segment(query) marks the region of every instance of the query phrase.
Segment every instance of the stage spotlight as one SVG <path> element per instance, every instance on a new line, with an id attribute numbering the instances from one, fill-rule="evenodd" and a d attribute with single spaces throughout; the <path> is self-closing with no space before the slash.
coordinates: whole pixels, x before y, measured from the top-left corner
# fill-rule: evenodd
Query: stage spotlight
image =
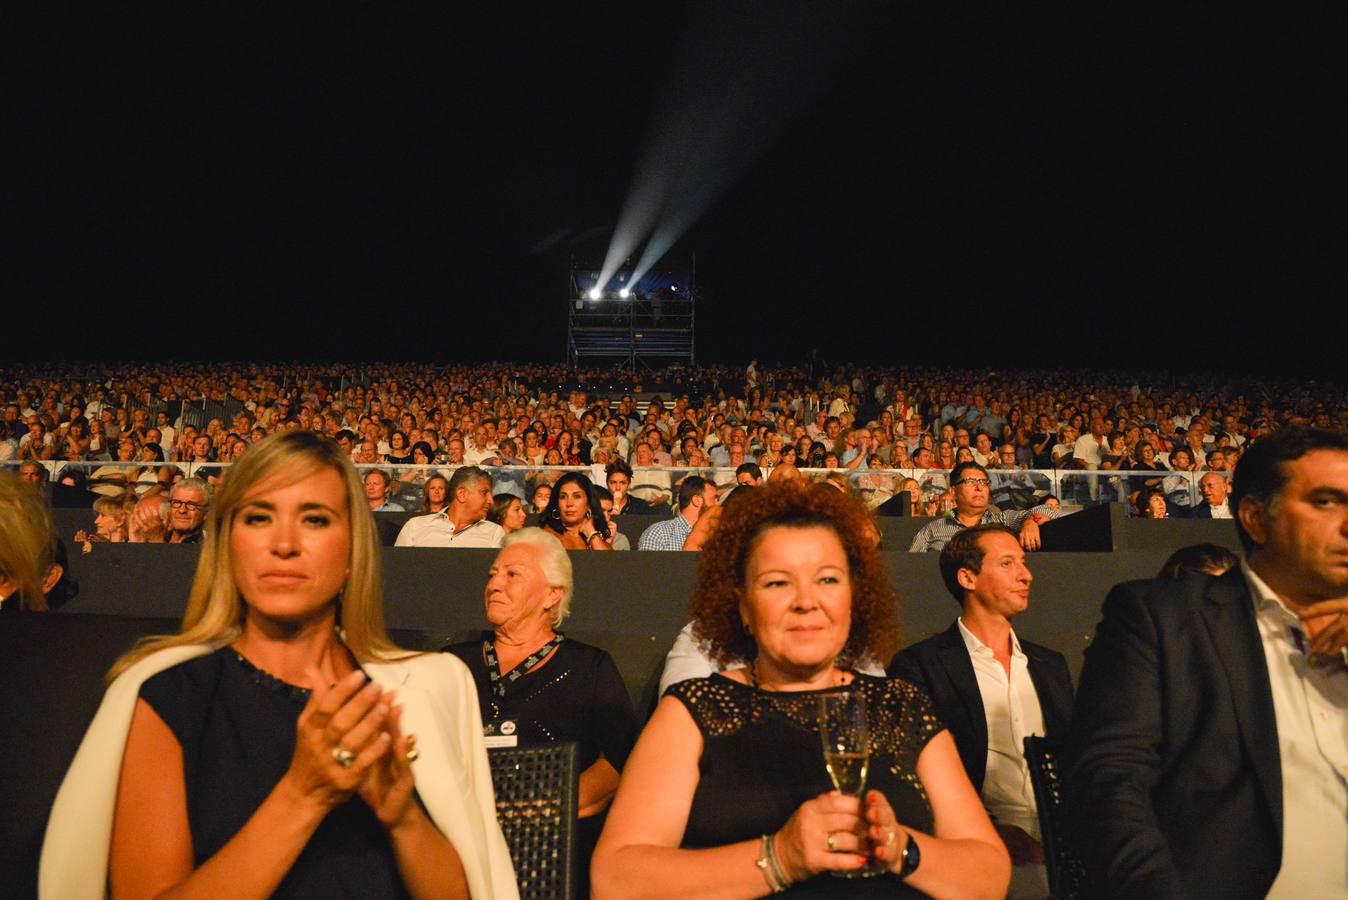
<path id="1" fill-rule="evenodd" d="M 588 293 L 589 299 L 594 300 L 599 300 L 602 296 L 601 291 L 597 288 L 592 288 Z"/>
<path id="2" fill-rule="evenodd" d="M 619 292 L 620 298 L 626 299 L 630 297 L 631 293 L 628 288 L 624 287 Z"/>

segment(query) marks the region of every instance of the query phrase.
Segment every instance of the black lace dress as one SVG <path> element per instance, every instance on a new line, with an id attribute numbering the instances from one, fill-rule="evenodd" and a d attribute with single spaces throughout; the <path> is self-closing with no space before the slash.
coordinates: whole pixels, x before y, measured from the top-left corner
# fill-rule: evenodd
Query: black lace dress
<path id="1" fill-rule="evenodd" d="M 699 764 L 699 782 L 693 798 L 682 846 L 691 850 L 745 841 L 780 829 L 803 802 L 833 789 L 824 765 L 818 731 L 816 697 L 823 691 L 765 692 L 718 675 L 678 683 L 667 691 L 686 706 L 703 737 L 704 747 Z M 867 788 L 883 792 L 902 824 L 929 834 L 932 830 L 932 815 L 925 791 L 916 774 L 917 759 L 929 740 L 943 728 L 924 692 L 906 681 L 858 675 L 850 688 L 865 695 L 872 746 Z M 825 873 L 788 889 L 790 896 L 902 897 L 922 895 L 891 876 L 846 880 Z"/>
<path id="2" fill-rule="evenodd" d="M 229 646 L 158 673 L 142 684 L 140 694 L 176 736 L 182 752 L 189 821 L 196 867 L 214 855 L 242 828 L 289 768 L 294 750 L 297 718 L 308 700 L 308 690 L 280 681 L 254 667 Z M 273 897 L 378 898 L 407 896 L 385 831 L 367 805 L 355 796 L 326 815 Z"/>

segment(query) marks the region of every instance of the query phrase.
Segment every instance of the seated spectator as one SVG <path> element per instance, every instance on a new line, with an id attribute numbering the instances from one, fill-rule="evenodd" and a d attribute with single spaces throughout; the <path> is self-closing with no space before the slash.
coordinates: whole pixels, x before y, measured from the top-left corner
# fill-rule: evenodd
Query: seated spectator
<path id="1" fill-rule="evenodd" d="M 95 532 L 91 533 L 81 530 L 75 533 L 74 540 L 81 543 L 86 542 L 97 543 L 101 542 L 118 543 L 128 542 L 128 515 L 122 499 L 110 497 L 100 497 L 94 501 L 92 509 L 95 513 Z"/>
<path id="2" fill-rule="evenodd" d="M 762 469 L 757 464 L 751 463 L 744 463 L 737 468 L 735 472 L 735 483 L 740 486 L 748 485 L 761 486 L 764 480 Z M 788 461 L 784 460 L 781 462 L 785 463 Z"/>
<path id="3" fill-rule="evenodd" d="M 636 733 L 636 723 L 627 691 L 615 663 L 607 652 L 565 637 L 558 630 L 570 611 L 573 591 L 572 565 L 567 553 L 551 533 L 528 527 L 511 535 L 491 565 L 485 589 L 485 616 L 491 630 L 470 641 L 450 645 L 444 649 L 466 663 L 474 678 L 485 736 L 508 745 L 576 741 L 579 746 L 579 858 L 587 861 L 603 825 L 603 815 L 613 796 Z"/>
<path id="4" fill-rule="evenodd" d="M 635 460 L 632 470 L 632 484 L 627 492 L 632 496 L 644 500 L 650 507 L 660 507 L 669 503 L 672 493 L 672 483 L 670 474 L 667 470 L 653 468 L 655 464 L 652 451 L 648 443 L 643 442 L 636 445 Z"/>
<path id="5" fill-rule="evenodd" d="M 1155 519 L 1163 519 L 1170 518 L 1168 506 L 1165 494 L 1159 490 L 1151 490 L 1146 493 L 1138 511 L 1142 518 Z"/>
<path id="6" fill-rule="evenodd" d="M 529 511 L 534 514 L 541 514 L 550 501 L 552 493 L 552 483 L 547 480 L 547 476 L 540 475 L 532 493 L 532 498 Z"/>
<path id="7" fill-rule="evenodd" d="M 608 525 L 608 530 L 605 536 L 615 551 L 630 551 L 631 547 L 629 538 L 619 531 L 612 512 L 614 502 L 612 493 L 608 489 L 595 484 L 594 492 Z"/>
<path id="8" fill-rule="evenodd" d="M 879 516 L 914 516 L 923 514 L 923 508 L 920 483 L 912 478 L 904 478 L 899 483 L 895 491 L 894 495 L 876 508 L 875 514 Z"/>
<path id="9" fill-rule="evenodd" d="M 197 478 L 188 478 L 174 485 L 169 496 L 169 503 L 171 515 L 171 532 L 168 537 L 168 543 L 200 543 L 203 537 L 203 529 L 206 512 L 210 502 L 212 490 L 209 484 Z"/>
<path id="10" fill-rule="evenodd" d="M 48 610 L 48 596 L 62 579 L 64 568 L 58 561 L 58 539 L 50 511 L 40 496 L 7 471 L 0 471 L 0 612 L 26 611 L 39 612 Z"/>
<path id="11" fill-rule="evenodd" d="M 390 479 L 387 473 L 378 469 L 373 469 L 366 472 L 363 478 L 365 493 L 369 507 L 372 512 L 399 512 L 404 511 L 404 506 L 388 498 Z"/>
<path id="12" fill-rule="evenodd" d="M 8 461 L 18 458 L 18 435 L 15 430 L 18 426 L 17 423 L 11 423 L 0 419 L 0 461 Z"/>
<path id="13" fill-rule="evenodd" d="M 438 513 L 444 510 L 449 504 L 449 480 L 442 474 L 436 473 L 429 476 L 422 486 L 422 502 L 420 512 L 424 514 Z"/>
<path id="14" fill-rule="evenodd" d="M 500 526 L 506 536 L 524 528 L 527 516 L 520 498 L 511 493 L 498 493 L 493 496 L 492 506 L 487 515 L 487 520 Z"/>
<path id="15" fill-rule="evenodd" d="M 390 449 L 384 456 L 384 461 L 390 464 L 398 465 L 409 464 L 413 462 L 412 449 L 409 445 L 407 433 L 396 429 L 391 435 L 389 443 Z"/>
<path id="16" fill-rule="evenodd" d="M 977 524 L 996 523 L 1005 525 L 1018 532 L 1022 545 L 1028 550 L 1037 550 L 1040 545 L 1038 519 L 1055 519 L 1058 513 L 1045 505 L 1028 510 L 995 511 L 989 508 L 991 481 L 986 470 L 974 463 L 963 463 L 952 470 L 950 480 L 954 495 L 954 509 L 924 526 L 915 536 L 909 552 L 938 552 L 953 535 L 963 529 Z"/>
<path id="17" fill-rule="evenodd" d="M 1203 519 L 1233 519 L 1233 513 L 1228 502 L 1231 486 L 1227 478 L 1217 472 L 1209 472 L 1204 474 L 1200 480 L 1200 491 L 1204 500 L 1192 508 L 1188 517 Z"/>
<path id="18" fill-rule="evenodd" d="M 137 501 L 130 514 L 128 524 L 128 541 L 132 543 L 166 543 L 172 531 L 172 508 L 167 494 L 157 492 L 148 494 Z"/>
<path id="19" fill-rule="evenodd" d="M 618 458 L 604 467 L 605 481 L 613 495 L 613 516 L 648 516 L 656 514 L 649 503 L 627 492 L 632 487 L 632 468 Z"/>
<path id="20" fill-rule="evenodd" d="M 586 475 L 576 472 L 566 472 L 555 482 L 549 503 L 539 518 L 541 527 L 559 539 L 566 550 L 613 550 L 609 537 L 610 530 L 592 483 Z"/>
<path id="21" fill-rule="evenodd" d="M 485 520 L 493 499 L 490 475 L 476 466 L 463 466 L 455 471 L 448 482 L 449 504 L 441 511 L 408 519 L 396 537 L 395 547 L 500 547 L 504 536 L 501 525 Z"/>
<path id="22" fill-rule="evenodd" d="M 715 484 L 697 475 L 690 475 L 681 483 L 678 493 L 678 512 L 673 518 L 653 524 L 640 534 L 638 550 L 676 551 L 684 549 L 684 545 L 700 516 L 719 504 L 719 494 Z"/>
<path id="23" fill-rule="evenodd" d="M 1238 567 L 1240 560 L 1233 552 L 1223 547 L 1208 542 L 1184 547 L 1174 552 L 1166 561 L 1156 577 L 1163 579 L 1177 579 L 1194 575 L 1219 576 L 1234 568 Z"/>
<path id="24" fill-rule="evenodd" d="M 56 457 L 56 447 L 55 440 L 40 416 L 34 415 L 28 417 L 28 431 L 19 439 L 18 448 L 18 458 L 37 460 L 50 460 Z"/>

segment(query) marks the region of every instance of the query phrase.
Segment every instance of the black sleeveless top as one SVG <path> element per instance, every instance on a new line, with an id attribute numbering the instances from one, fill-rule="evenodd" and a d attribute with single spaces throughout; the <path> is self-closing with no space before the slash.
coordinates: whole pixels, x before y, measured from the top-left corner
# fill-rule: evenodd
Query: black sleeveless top
<path id="1" fill-rule="evenodd" d="M 308 691 L 281 681 L 255 668 L 229 646 L 156 674 L 142 685 L 140 695 L 169 727 L 181 745 L 189 822 L 196 867 L 212 857 L 241 829 L 289 768 L 295 745 L 296 721 L 308 699 Z M 398 873 L 387 833 L 366 804 L 357 795 L 331 811 L 315 831 L 273 897 L 378 898 L 408 896 Z"/>
<path id="2" fill-rule="evenodd" d="M 701 733 L 705 745 L 699 763 L 699 780 L 681 846 L 692 849 L 719 846 L 777 832 L 803 802 L 833 789 L 823 761 L 817 722 L 816 696 L 824 691 L 766 692 L 717 674 L 672 685 L 667 692 L 685 705 Z M 873 750 L 866 787 L 883 793 L 903 825 L 931 834 L 932 814 L 925 791 L 916 773 L 917 759 L 929 740 L 943 728 L 926 694 L 906 681 L 857 674 L 851 688 L 865 695 Z M 845 880 L 826 873 L 787 890 L 791 896 L 897 897 L 922 895 L 890 876 Z"/>

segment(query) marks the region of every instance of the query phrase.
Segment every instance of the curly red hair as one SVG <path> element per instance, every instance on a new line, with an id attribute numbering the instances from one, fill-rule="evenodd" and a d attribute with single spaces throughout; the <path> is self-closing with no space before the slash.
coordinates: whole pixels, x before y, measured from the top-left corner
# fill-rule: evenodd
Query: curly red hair
<path id="1" fill-rule="evenodd" d="M 711 657 L 723 666 L 736 661 L 750 661 L 757 656 L 757 646 L 740 621 L 739 605 L 744 596 L 748 559 L 761 535 L 771 527 L 825 527 L 837 533 L 848 559 L 852 591 L 851 630 L 838 662 L 848 666 L 862 659 L 887 661 L 899 643 L 898 599 L 879 555 L 877 530 L 861 503 L 831 487 L 799 480 L 789 480 L 746 491 L 746 496 L 728 504 L 715 531 L 700 555 L 697 582 L 689 604 L 694 636 Z"/>

